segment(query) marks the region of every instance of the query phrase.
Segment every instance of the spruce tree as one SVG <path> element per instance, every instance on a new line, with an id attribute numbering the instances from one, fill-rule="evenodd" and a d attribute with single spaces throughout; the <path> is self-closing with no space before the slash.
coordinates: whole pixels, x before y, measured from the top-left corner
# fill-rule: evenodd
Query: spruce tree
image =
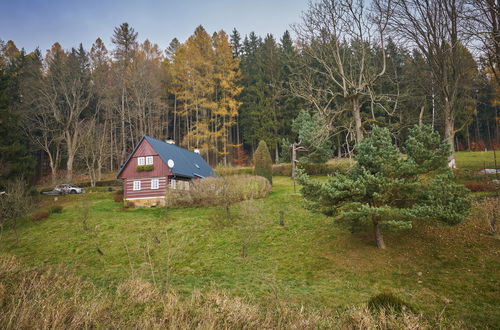
<path id="1" fill-rule="evenodd" d="M 254 154 L 253 160 L 254 162 L 254 174 L 266 178 L 272 185 L 272 162 L 268 147 L 265 141 L 261 140 Z"/>
<path id="2" fill-rule="evenodd" d="M 310 179 L 303 171 L 299 175 L 299 182 L 305 186 L 301 190 L 309 208 L 335 217 L 340 220 L 349 220 L 354 228 L 365 223 L 371 223 L 373 227 L 376 243 L 379 248 L 385 248 L 382 232 L 382 228 L 403 229 L 411 229 L 414 221 L 437 222 L 452 225 L 460 223 L 469 213 L 470 205 L 466 189 L 453 181 L 453 174 L 447 166 L 447 158 L 450 153 L 450 148 L 430 126 L 416 126 L 411 129 L 403 151 L 407 154 L 402 156 L 399 149 L 393 144 L 389 130 L 385 128 L 374 127 L 371 136 L 367 137 L 357 146 L 355 158 L 358 164 L 347 174 L 337 174 L 330 176 L 326 182 Z"/>

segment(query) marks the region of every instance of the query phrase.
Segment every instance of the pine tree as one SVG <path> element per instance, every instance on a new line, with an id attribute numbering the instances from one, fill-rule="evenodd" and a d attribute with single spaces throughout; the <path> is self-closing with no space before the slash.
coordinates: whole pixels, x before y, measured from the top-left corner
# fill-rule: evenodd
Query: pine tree
<path id="1" fill-rule="evenodd" d="M 254 174 L 266 178 L 272 185 L 272 162 L 268 147 L 265 141 L 261 140 L 254 154 L 254 159 L 253 157 L 254 165 Z"/>
<path id="2" fill-rule="evenodd" d="M 5 45 L 0 48 L 0 157 L 0 189 L 5 189 L 8 182 L 16 178 L 25 178 L 33 174 L 35 163 L 28 150 L 26 140 L 22 133 L 19 109 L 21 105 L 21 95 L 20 86 L 22 82 L 20 81 L 29 63 L 29 56 L 25 56 L 24 51 L 19 51 L 12 41 L 8 41 Z"/>
<path id="3" fill-rule="evenodd" d="M 314 162 L 318 163 L 325 162 L 331 158 L 333 154 L 333 146 L 328 134 L 323 134 L 324 130 L 320 119 L 318 115 L 311 116 L 307 111 L 302 110 L 292 124 L 292 130 L 297 136 L 297 140 L 300 141 L 300 146 L 306 149 L 307 153 L 301 153 L 303 156 L 299 158 L 302 162 Z"/>
<path id="4" fill-rule="evenodd" d="M 304 185 L 301 191 L 309 208 L 330 215 L 334 215 L 337 219 L 350 221 L 353 229 L 365 223 L 371 223 L 378 248 L 385 248 L 381 227 L 396 229 L 411 229 L 413 221 L 433 221 L 452 225 L 460 223 L 468 214 L 470 206 L 466 188 L 453 182 L 453 174 L 447 166 L 447 158 L 450 153 L 450 148 L 430 126 L 416 126 L 410 130 L 404 149 L 407 157 L 401 157 L 399 149 L 393 144 L 390 132 L 385 128 L 374 127 L 371 135 L 363 140 L 356 148 L 356 166 L 347 174 L 337 174 L 329 177 L 327 182 L 312 180 L 303 172 L 299 175 L 299 182 Z"/>
<path id="5" fill-rule="evenodd" d="M 239 58 L 242 52 L 241 37 L 238 31 L 234 28 L 230 37 L 230 40 L 232 48 L 233 57 L 235 58 Z"/>

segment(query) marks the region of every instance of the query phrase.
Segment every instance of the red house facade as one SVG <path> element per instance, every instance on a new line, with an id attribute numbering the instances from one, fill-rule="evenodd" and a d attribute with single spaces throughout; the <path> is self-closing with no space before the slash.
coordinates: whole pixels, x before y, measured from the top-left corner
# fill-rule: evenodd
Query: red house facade
<path id="1" fill-rule="evenodd" d="M 189 186 L 189 181 L 195 178 L 202 178 L 207 176 L 211 176 L 213 172 L 211 168 L 199 154 L 169 143 L 154 139 L 148 136 L 143 136 L 135 149 L 121 168 L 117 176 L 118 178 L 123 180 L 124 199 L 125 203 L 132 204 L 139 207 L 150 206 L 165 206 L 166 190 L 168 186 L 173 189 L 187 189 Z"/>

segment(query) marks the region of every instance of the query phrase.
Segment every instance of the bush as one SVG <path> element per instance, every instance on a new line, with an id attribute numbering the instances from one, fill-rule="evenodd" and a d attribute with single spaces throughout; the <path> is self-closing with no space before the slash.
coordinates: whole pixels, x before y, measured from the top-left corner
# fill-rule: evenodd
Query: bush
<path id="1" fill-rule="evenodd" d="M 317 175 L 325 175 L 337 173 L 345 174 L 355 165 L 355 161 L 351 159 L 335 159 L 325 163 L 299 163 L 299 168 L 303 168 L 307 174 L 316 176 Z M 226 167 L 220 166 L 215 169 L 215 173 L 219 176 L 240 175 L 246 174 L 250 175 L 253 174 L 253 169 L 249 167 Z M 291 163 L 280 163 L 272 165 L 272 176 L 291 176 Z"/>
<path id="2" fill-rule="evenodd" d="M 123 195 L 121 194 L 116 194 L 114 197 L 114 201 L 119 203 L 123 203 Z"/>
<path id="3" fill-rule="evenodd" d="M 377 312 L 381 310 L 389 310 L 397 312 L 410 311 L 414 311 L 412 307 L 407 303 L 400 298 L 391 293 L 383 293 L 376 295 L 371 298 L 368 303 L 368 308 L 373 312 Z"/>
<path id="4" fill-rule="evenodd" d="M 39 221 L 45 219 L 49 217 L 49 212 L 45 210 L 44 210 L 36 212 L 32 216 L 32 220 L 35 221 Z"/>
<path id="5" fill-rule="evenodd" d="M 261 140 L 254 154 L 254 174 L 266 178 L 272 185 L 272 161 L 267 145 L 265 141 Z"/>
<path id="6" fill-rule="evenodd" d="M 239 175 L 224 177 L 211 177 L 192 181 L 189 190 L 169 189 L 167 192 L 167 200 L 169 205 L 176 206 L 205 206 L 226 205 L 236 202 L 251 199 L 262 198 L 267 196 L 271 189 L 270 183 L 264 178 L 259 176 Z"/>
<path id="7" fill-rule="evenodd" d="M 55 205 L 51 207 L 48 212 L 50 213 L 48 214 L 62 213 L 63 209 L 63 206 L 59 205 Z"/>
<path id="8" fill-rule="evenodd" d="M 218 166 L 215 170 L 215 174 L 218 176 L 240 175 L 252 175 L 254 170 L 250 167 L 230 167 Z"/>
<path id="9" fill-rule="evenodd" d="M 118 186 L 122 185 L 122 181 L 120 180 L 104 180 L 102 181 L 97 181 L 95 184 L 96 187 L 111 186 Z M 78 186 L 83 187 L 89 187 L 91 186 L 91 182 L 81 182 L 83 183 L 79 183 Z"/>
<path id="10" fill-rule="evenodd" d="M 464 186 L 473 192 L 486 192 L 495 191 L 499 189 L 500 187 L 496 184 L 492 182 L 484 182 L 472 181 L 468 181 L 464 183 Z"/>

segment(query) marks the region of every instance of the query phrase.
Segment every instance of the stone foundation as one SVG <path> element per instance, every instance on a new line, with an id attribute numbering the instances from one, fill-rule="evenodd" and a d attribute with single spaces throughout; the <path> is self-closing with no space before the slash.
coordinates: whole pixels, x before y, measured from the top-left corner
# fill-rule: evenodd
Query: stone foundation
<path id="1" fill-rule="evenodd" d="M 147 198 L 149 199 L 144 199 L 124 200 L 125 207 L 126 206 L 134 208 L 139 208 L 160 207 L 164 207 L 166 204 L 166 199 L 164 198 Z"/>

